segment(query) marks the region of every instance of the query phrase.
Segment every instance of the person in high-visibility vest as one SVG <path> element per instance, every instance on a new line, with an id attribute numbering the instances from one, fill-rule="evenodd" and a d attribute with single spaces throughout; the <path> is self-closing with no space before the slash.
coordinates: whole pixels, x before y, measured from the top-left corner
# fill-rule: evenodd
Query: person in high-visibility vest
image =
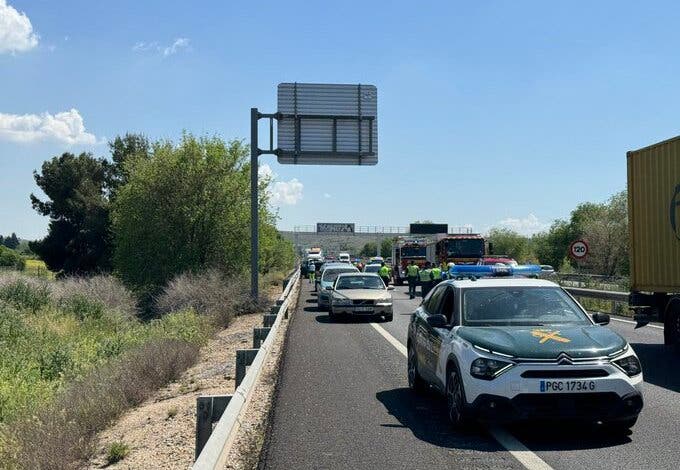
<path id="1" fill-rule="evenodd" d="M 381 264 L 381 268 L 379 269 L 378 274 L 382 279 L 386 287 L 389 285 L 390 277 L 390 270 L 388 266 L 383 262 Z"/>
<path id="2" fill-rule="evenodd" d="M 442 271 L 440 267 L 438 265 L 434 264 L 431 270 L 433 281 L 433 286 L 438 284 L 442 279 Z"/>
<path id="3" fill-rule="evenodd" d="M 310 284 L 314 284 L 315 282 L 316 267 L 314 263 L 309 263 L 308 266 L 308 275 Z"/>
<path id="4" fill-rule="evenodd" d="M 447 265 L 443 260 L 440 267 L 442 275 L 441 274 L 442 280 L 448 279 L 448 269 Z"/>
<path id="5" fill-rule="evenodd" d="M 416 287 L 418 279 L 419 268 L 412 259 L 409 264 L 406 268 L 406 275 L 409 289 L 408 291 L 410 299 L 414 299 L 416 295 Z"/>
<path id="6" fill-rule="evenodd" d="M 419 271 L 419 282 L 421 286 L 421 295 L 423 299 L 426 296 L 432 288 L 433 282 L 433 278 L 430 261 L 426 263 L 423 269 Z"/>

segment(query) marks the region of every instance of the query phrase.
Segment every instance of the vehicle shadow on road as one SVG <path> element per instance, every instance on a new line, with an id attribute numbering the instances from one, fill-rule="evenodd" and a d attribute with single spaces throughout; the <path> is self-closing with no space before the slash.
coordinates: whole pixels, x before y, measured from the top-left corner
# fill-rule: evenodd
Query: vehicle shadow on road
<path id="1" fill-rule="evenodd" d="M 662 344 L 636 343 L 632 343 L 631 345 L 641 361 L 642 369 L 645 382 L 676 392 L 680 392 L 680 368 L 677 367 L 678 356 L 671 348 Z"/>
<path id="2" fill-rule="evenodd" d="M 453 429 L 449 423 L 443 399 L 433 393 L 415 394 L 408 388 L 397 388 L 376 393 L 376 397 L 385 407 L 388 412 L 393 416 L 405 427 L 411 430 L 414 436 L 421 440 L 440 447 L 463 449 L 473 449 L 478 451 L 493 452 L 501 450 L 495 442 L 484 435 L 484 429 L 478 426 L 473 426 L 464 432 Z M 384 427 L 395 427 L 395 424 L 380 424 Z"/>
<path id="3" fill-rule="evenodd" d="M 331 319 L 328 314 L 320 314 L 315 317 L 316 321 L 323 324 L 344 323 L 367 323 L 376 322 L 376 318 L 370 317 L 359 317 L 345 316 L 341 316 L 337 318 Z"/>
<path id="4" fill-rule="evenodd" d="M 530 421 L 507 426 L 508 430 L 525 445 L 534 451 L 561 451 L 576 450 L 597 449 L 622 445 L 632 442 L 630 436 L 633 432 L 615 433 L 601 428 L 595 425 L 572 423 L 562 421 L 558 422 L 542 422 Z"/>

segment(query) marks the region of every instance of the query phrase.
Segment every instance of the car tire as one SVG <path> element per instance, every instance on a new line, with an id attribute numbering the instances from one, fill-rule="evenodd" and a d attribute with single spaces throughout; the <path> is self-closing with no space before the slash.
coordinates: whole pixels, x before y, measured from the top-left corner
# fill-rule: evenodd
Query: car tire
<path id="1" fill-rule="evenodd" d="M 424 392 L 427 388 L 427 383 L 423 380 L 418 371 L 417 362 L 417 357 L 414 347 L 409 347 L 408 352 L 407 371 L 409 387 L 412 391 L 419 394 Z"/>
<path id="2" fill-rule="evenodd" d="M 386 315 L 384 316 L 384 320 L 385 322 L 389 322 L 393 321 L 393 316 L 391 313 L 390 315 Z"/>
<path id="3" fill-rule="evenodd" d="M 609 432 L 613 434 L 620 433 L 625 433 L 636 424 L 638 417 L 637 417 L 619 420 L 611 421 L 603 423 L 603 427 Z"/>
<path id="4" fill-rule="evenodd" d="M 457 429 L 462 429 L 466 427 L 468 423 L 467 413 L 465 409 L 465 396 L 464 387 L 460 373 L 458 369 L 455 365 L 448 366 L 447 375 L 446 386 L 447 414 L 452 425 Z"/>

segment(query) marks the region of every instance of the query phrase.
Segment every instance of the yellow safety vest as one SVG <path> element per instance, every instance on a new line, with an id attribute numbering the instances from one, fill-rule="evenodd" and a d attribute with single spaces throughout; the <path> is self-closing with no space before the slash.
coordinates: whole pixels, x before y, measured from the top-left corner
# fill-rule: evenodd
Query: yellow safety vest
<path id="1" fill-rule="evenodd" d="M 379 276 L 384 277 L 389 277 L 389 268 L 386 266 L 382 266 L 379 270 Z"/>
<path id="2" fill-rule="evenodd" d="M 418 276 L 419 268 L 415 265 L 410 265 L 406 267 L 407 272 L 407 276 L 410 277 L 416 277 Z"/>
<path id="3" fill-rule="evenodd" d="M 420 281 L 427 282 L 431 281 L 432 280 L 431 275 L 432 274 L 430 269 L 424 269 L 419 272 L 419 275 Z"/>
<path id="4" fill-rule="evenodd" d="M 432 274 L 435 280 L 440 280 L 441 278 L 441 269 L 437 267 L 436 267 L 432 269 Z"/>

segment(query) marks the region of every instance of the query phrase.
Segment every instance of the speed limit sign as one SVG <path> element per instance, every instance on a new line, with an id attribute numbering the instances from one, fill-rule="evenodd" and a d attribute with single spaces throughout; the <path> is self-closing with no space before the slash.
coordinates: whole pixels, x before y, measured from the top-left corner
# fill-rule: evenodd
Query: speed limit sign
<path id="1" fill-rule="evenodd" d="M 588 244 L 583 240 L 578 240 L 571 243 L 569 249 L 569 253 L 571 257 L 578 260 L 583 259 L 587 256 L 589 249 Z"/>

